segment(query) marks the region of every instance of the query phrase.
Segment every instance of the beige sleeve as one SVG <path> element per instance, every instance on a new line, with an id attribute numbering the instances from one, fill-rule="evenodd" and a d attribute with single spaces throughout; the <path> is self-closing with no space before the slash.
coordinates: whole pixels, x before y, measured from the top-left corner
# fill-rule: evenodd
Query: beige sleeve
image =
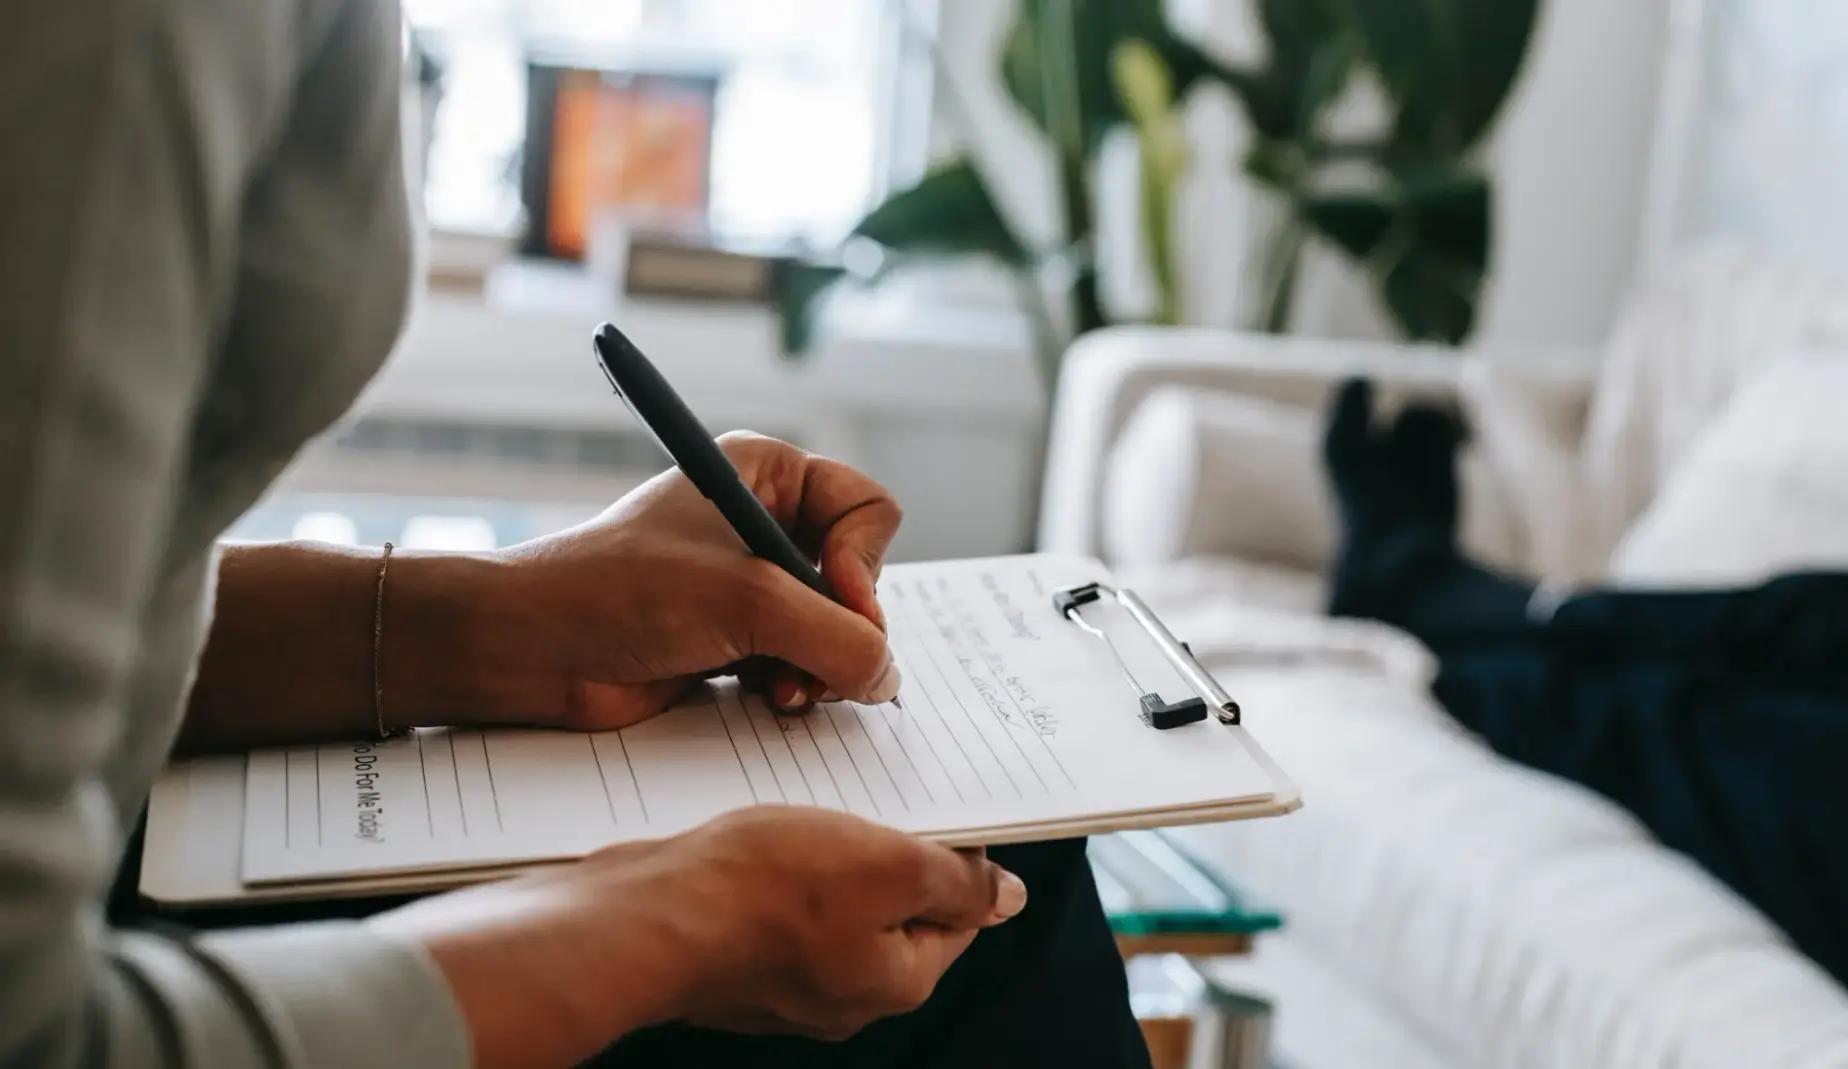
<path id="1" fill-rule="evenodd" d="M 423 953 L 347 923 L 247 931 L 195 938 L 107 930 L 100 905 L 124 839 L 102 769 L 123 730 L 143 608 L 156 591 L 186 468 L 194 418 L 234 296 L 241 204 L 253 174 L 270 156 L 305 81 L 398 62 L 399 22 L 392 0 L 239 0 L 9 0 L 0 6 L 0 1066 L 466 1065 L 467 1030 L 441 976 Z"/>

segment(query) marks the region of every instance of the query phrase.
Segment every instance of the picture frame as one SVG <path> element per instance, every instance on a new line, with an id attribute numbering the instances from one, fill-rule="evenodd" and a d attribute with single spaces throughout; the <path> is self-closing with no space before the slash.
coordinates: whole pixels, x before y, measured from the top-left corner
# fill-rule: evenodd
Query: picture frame
<path id="1" fill-rule="evenodd" d="M 574 261 L 584 259 L 592 232 L 602 214 L 616 211 L 656 230 L 700 230 L 706 225 L 710 204 L 713 135 L 720 78 L 716 73 L 696 70 L 612 69 L 530 60 L 527 67 L 528 95 L 520 194 L 527 221 L 520 251 L 525 255 Z"/>

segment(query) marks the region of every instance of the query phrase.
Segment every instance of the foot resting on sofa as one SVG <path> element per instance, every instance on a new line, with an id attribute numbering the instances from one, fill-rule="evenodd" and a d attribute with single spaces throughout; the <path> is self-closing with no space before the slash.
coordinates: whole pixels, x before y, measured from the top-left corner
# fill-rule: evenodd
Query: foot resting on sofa
<path id="1" fill-rule="evenodd" d="M 1687 854 L 1758 907 L 1840 982 L 1848 983 L 1848 686 L 1848 573 L 1798 573 L 1745 589 L 1666 591 L 1588 589 L 1560 599 L 1470 561 L 1455 543 L 1459 496 L 1455 454 L 1467 434 L 1454 414 L 1416 405 L 1381 427 L 1368 383 L 1354 379 L 1340 389 L 1325 433 L 1324 454 L 1338 504 L 1343 536 L 1331 583 L 1330 614 L 1379 620 L 1404 629 L 1428 645 L 1441 663 L 1434 694 L 1452 716 L 1510 759 L 1587 785 L 1629 808 L 1664 843 Z"/>

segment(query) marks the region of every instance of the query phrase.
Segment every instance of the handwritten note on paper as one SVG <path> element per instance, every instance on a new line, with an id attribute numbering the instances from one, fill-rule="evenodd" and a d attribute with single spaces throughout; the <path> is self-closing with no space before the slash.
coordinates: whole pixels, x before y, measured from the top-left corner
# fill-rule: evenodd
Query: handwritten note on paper
<path id="1" fill-rule="evenodd" d="M 520 863 L 578 856 L 613 842 L 671 835 L 732 809 L 764 802 L 839 808 L 908 830 L 938 835 L 1234 801 L 1268 794 L 1271 782 L 1235 733 L 1210 722 L 1158 733 L 1137 719 L 1136 694 L 1100 642 L 1056 615 L 1051 592 L 1101 576 L 1101 565 L 1080 559 L 1036 556 L 889 567 L 880 587 L 895 655 L 905 676 L 902 706 L 828 702 L 801 718 L 782 717 L 730 681 L 715 682 L 679 707 L 628 729 L 593 734 L 531 730 L 429 729 L 384 742 L 315 745 L 257 752 L 248 761 L 242 871 L 248 883 Z"/>

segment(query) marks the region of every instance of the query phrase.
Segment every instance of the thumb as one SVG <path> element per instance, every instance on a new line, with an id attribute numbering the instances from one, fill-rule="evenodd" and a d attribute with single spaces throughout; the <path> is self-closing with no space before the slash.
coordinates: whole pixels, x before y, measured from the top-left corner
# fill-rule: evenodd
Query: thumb
<path id="1" fill-rule="evenodd" d="M 832 691 L 850 699 L 867 703 L 889 702 L 899 691 L 900 677 L 883 633 L 874 622 L 818 594 L 779 569 L 767 564 L 757 575 L 746 610 L 750 652 L 785 661 L 820 679 Z"/>
<path id="2" fill-rule="evenodd" d="M 1019 877 L 986 858 L 981 851 L 958 851 L 920 841 L 919 846 L 926 855 L 918 887 L 922 902 L 915 912 L 915 919 L 945 928 L 964 930 L 993 926 L 1013 917 L 1025 906 L 1027 891 Z"/>

